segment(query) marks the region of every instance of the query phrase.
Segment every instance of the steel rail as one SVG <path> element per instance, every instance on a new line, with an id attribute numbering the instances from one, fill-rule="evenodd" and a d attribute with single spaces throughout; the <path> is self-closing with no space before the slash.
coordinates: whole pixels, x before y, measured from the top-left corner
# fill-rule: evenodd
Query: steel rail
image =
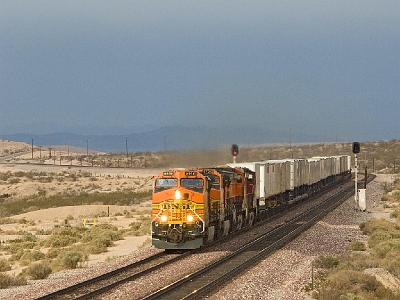
<path id="1" fill-rule="evenodd" d="M 185 254 L 168 254 L 161 252 L 139 261 L 135 262 L 123 267 L 90 279 L 83 281 L 71 286 L 52 292 L 37 298 L 37 300 L 62 299 L 89 299 L 95 295 L 110 289 L 115 286 L 142 276 L 146 276 L 149 272 L 166 265 L 173 263 L 180 258 L 180 256 Z"/>

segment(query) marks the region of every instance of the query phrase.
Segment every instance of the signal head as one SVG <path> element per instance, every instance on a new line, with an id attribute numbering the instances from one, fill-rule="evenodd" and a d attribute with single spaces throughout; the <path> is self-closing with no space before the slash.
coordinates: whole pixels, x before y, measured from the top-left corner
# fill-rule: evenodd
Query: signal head
<path id="1" fill-rule="evenodd" d="M 233 144 L 231 148 L 231 152 L 233 156 L 237 156 L 239 152 L 239 149 L 237 144 Z"/>
<path id="2" fill-rule="evenodd" d="M 352 152 L 355 154 L 359 153 L 360 151 L 360 143 L 358 142 L 353 142 L 352 148 Z"/>

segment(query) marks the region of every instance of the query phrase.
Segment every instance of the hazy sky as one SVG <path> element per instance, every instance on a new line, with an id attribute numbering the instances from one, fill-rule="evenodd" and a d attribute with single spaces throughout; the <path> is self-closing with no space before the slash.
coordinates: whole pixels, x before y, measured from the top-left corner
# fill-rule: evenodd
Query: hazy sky
<path id="1" fill-rule="evenodd" d="M 39 133 L 49 133 L 62 128 L 108 126 L 203 124 L 210 126 L 234 126 L 251 124 L 262 127 L 293 128 L 293 133 L 310 133 L 343 140 L 378 140 L 400 138 L 400 1 L 352 0 L 325 1 L 321 0 L 283 1 L 150 1 L 114 1 L 0 0 L 0 133 L 9 134 L 24 130 L 28 133 L 37 129 L 39 124 L 59 124 L 41 128 Z"/>

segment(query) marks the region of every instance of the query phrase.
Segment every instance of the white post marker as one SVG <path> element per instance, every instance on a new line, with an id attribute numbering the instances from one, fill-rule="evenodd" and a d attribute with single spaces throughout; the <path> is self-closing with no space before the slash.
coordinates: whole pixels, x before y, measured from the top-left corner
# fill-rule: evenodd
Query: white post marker
<path id="1" fill-rule="evenodd" d="M 359 197 L 358 205 L 361 211 L 366 211 L 366 189 L 359 189 L 358 192 L 358 199 Z"/>

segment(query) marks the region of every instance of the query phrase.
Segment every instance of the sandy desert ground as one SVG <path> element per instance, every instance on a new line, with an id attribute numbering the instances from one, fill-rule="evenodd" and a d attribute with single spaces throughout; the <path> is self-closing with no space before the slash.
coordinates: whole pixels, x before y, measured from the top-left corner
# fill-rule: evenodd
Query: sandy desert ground
<path id="1" fill-rule="evenodd" d="M 17 153 L 19 158 L 28 157 L 32 155 L 28 144 L 0 140 L 0 173 L 11 172 L 29 172 L 33 170 L 37 172 L 44 172 L 50 174 L 62 174 L 67 180 L 53 180 L 49 182 L 40 182 L 23 179 L 16 183 L 0 182 L 0 194 L 8 193 L 15 199 L 28 197 L 37 194 L 39 190 L 46 191 L 46 196 L 63 192 L 70 193 L 83 191 L 88 192 L 98 192 L 103 193 L 131 189 L 138 191 L 150 190 L 152 183 L 151 177 L 159 173 L 159 169 L 108 168 L 79 167 L 42 164 L 22 164 L 16 159 L 12 157 Z M 63 224 L 67 218 L 74 218 L 68 222 L 74 226 L 83 226 L 83 220 L 93 221 L 93 216 L 103 215 L 95 219 L 97 223 L 106 223 L 114 225 L 121 229 L 126 227 L 140 216 L 150 215 L 151 201 L 147 201 L 126 206 L 108 205 L 88 205 L 53 208 L 33 211 L 11 217 L 31 221 L 35 225 L 23 224 L 4 224 L 0 226 L 3 231 L 0 235 L 0 241 L 16 238 L 14 236 L 4 234 L 4 231 L 35 231 L 39 229 L 50 229 L 59 224 Z M 87 264 L 91 265 L 107 259 L 128 254 L 142 246 L 150 238 L 149 234 L 144 236 L 127 237 L 122 240 L 115 242 L 115 246 L 108 249 L 108 252 L 90 256 Z M 83 174 L 92 173 L 87 177 L 81 175 L 77 181 L 68 180 L 68 176 Z M 134 211 L 131 217 L 127 218 L 123 215 L 124 211 Z M 13 268 L 12 273 L 18 273 L 21 269 Z"/>

